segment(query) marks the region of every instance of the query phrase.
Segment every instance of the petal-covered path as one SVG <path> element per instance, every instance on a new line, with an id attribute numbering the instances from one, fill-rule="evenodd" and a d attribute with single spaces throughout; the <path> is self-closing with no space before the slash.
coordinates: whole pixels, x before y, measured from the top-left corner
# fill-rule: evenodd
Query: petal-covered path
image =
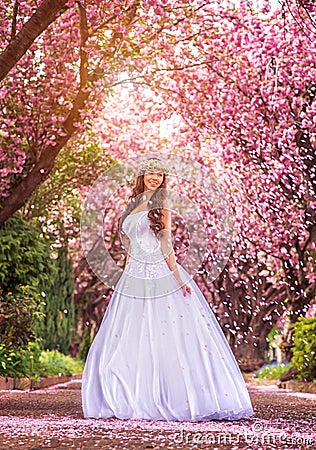
<path id="1" fill-rule="evenodd" d="M 61 385 L 57 385 L 43 390 L 27 391 L 0 391 L 0 449 L 30 449 L 34 450 L 47 449 L 159 449 L 240 449 L 312 449 L 316 448 L 316 395 L 295 393 L 278 389 L 276 386 L 262 387 L 248 385 L 255 412 L 254 417 L 237 421 L 183 422 L 152 421 L 137 419 L 122 420 L 113 418 L 109 419 L 83 419 L 81 406 L 80 381 L 72 381 Z"/>

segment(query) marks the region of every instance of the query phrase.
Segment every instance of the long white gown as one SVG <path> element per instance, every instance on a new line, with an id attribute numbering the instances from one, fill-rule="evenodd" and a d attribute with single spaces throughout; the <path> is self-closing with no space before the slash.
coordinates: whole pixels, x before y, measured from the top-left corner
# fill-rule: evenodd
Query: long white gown
<path id="1" fill-rule="evenodd" d="M 147 211 L 140 211 L 126 217 L 122 227 L 130 239 L 132 247 L 130 259 L 116 285 L 99 329 L 88 352 L 82 379 L 82 405 L 85 418 L 107 418 L 114 417 L 122 419 L 135 418 L 154 420 L 189 421 L 193 422 L 217 419 L 235 420 L 254 414 L 247 388 L 236 360 L 221 328 L 209 305 L 193 279 L 187 281 L 192 291 L 185 296 L 157 246 L 158 241 L 150 227 Z M 183 281 L 190 275 L 178 263 L 178 268 Z M 154 262 L 153 254 L 160 257 Z"/>

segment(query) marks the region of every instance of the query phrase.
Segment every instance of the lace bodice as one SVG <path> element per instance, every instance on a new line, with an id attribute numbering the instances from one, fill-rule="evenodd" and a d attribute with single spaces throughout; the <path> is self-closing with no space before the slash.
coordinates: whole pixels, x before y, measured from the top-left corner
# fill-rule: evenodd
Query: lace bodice
<path id="1" fill-rule="evenodd" d="M 122 225 L 122 229 L 129 239 L 131 246 L 129 260 L 124 269 L 124 274 L 117 285 L 117 289 L 125 295 L 136 299 L 138 298 L 151 300 L 164 297 L 172 292 L 178 292 L 177 295 L 182 295 L 179 289 L 180 285 L 168 265 L 161 249 L 161 242 L 150 227 L 150 220 L 148 217 L 148 211 L 140 211 L 126 217 Z M 185 282 L 190 279 L 189 274 L 177 263 L 181 278 Z"/>
<path id="2" fill-rule="evenodd" d="M 150 227 L 150 220 L 148 217 L 148 211 L 140 211 L 126 217 L 123 223 L 122 228 L 130 240 L 131 245 L 130 258 L 134 258 L 138 261 L 149 262 L 154 262 L 156 263 L 164 258 L 161 251 L 160 242 L 153 231 Z"/>

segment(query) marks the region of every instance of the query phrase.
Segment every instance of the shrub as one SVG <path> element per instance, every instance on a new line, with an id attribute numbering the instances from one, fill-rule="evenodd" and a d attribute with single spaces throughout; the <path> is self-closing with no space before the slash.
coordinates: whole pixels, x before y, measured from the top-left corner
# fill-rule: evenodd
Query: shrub
<path id="1" fill-rule="evenodd" d="M 42 352 L 39 360 L 40 364 L 40 370 L 42 376 L 51 375 L 67 375 L 69 376 L 75 373 L 82 373 L 84 364 L 82 360 L 72 358 L 72 357 L 59 352 L 55 350 L 47 350 Z"/>
<path id="2" fill-rule="evenodd" d="M 12 292 L 8 292 L 5 296 L 0 295 L 0 376 L 25 376 L 32 373 L 35 361 L 41 353 L 40 342 L 34 330 L 34 326 L 37 319 L 44 315 L 40 312 L 41 298 L 38 294 L 34 293 L 30 286 L 19 286 L 14 296 Z"/>
<path id="3" fill-rule="evenodd" d="M 44 313 L 40 312 L 40 308 L 42 301 L 40 295 L 33 292 L 30 286 L 19 286 L 18 293 L 14 294 L 10 292 L 3 296 L 0 287 L 0 343 L 5 346 L 8 350 L 15 352 L 24 348 L 26 348 L 29 342 L 37 340 L 36 334 L 34 330 L 34 326 L 37 319 L 42 317 Z"/>
<path id="4" fill-rule="evenodd" d="M 66 354 L 70 345 L 74 323 L 74 287 L 72 261 L 68 251 L 67 236 L 61 222 L 59 228 L 59 237 L 64 244 L 56 246 L 56 237 L 53 233 L 43 230 L 42 224 L 36 219 L 26 220 L 21 213 L 17 212 L 0 227 L 0 283 L 5 299 L 10 303 L 11 313 L 7 310 L 5 314 L 15 314 L 14 325 L 9 324 L 6 320 L 1 322 L 1 310 L 0 314 L 0 343 L 4 338 L 7 344 L 10 340 L 6 332 L 10 325 L 10 335 L 13 340 L 17 339 L 22 346 L 23 337 L 20 333 L 20 326 L 26 327 L 28 320 L 25 305 L 28 301 L 32 311 L 31 292 L 34 300 L 41 294 L 45 301 L 38 302 L 38 308 L 43 314 L 37 314 L 36 318 L 30 322 L 29 328 L 33 330 L 33 335 L 42 338 L 43 348 L 56 349 Z M 13 341 L 13 351 L 17 344 Z M 22 286 L 28 286 L 28 292 Z M 24 303 L 25 296 L 29 297 Z"/>
<path id="5" fill-rule="evenodd" d="M 18 350 L 17 349 L 9 348 L 2 344 L 0 344 L 0 376 L 19 377 L 25 377 L 32 376 L 35 378 L 40 375 L 38 373 L 38 368 L 39 358 L 42 351 L 38 343 L 34 342 L 29 342 L 27 346 Z"/>
<path id="6" fill-rule="evenodd" d="M 34 220 L 28 221 L 23 218 L 22 214 L 17 213 L 6 221 L 4 225 L 0 228 L 0 284 L 2 287 L 4 296 L 10 291 L 14 295 L 21 294 L 18 287 L 28 285 L 35 292 L 40 292 L 51 285 L 51 280 L 57 271 L 55 262 L 51 255 L 52 251 L 48 240 L 42 236 L 41 225 Z"/>
<path id="7" fill-rule="evenodd" d="M 43 351 L 37 342 L 30 342 L 27 347 L 19 351 L 9 350 L 2 344 L 0 344 L 0 376 L 21 377 L 29 377 L 37 380 L 39 376 L 46 377 L 52 375 L 71 375 L 75 373 L 82 373 L 84 365 L 82 360 L 73 358 L 68 355 L 65 355 L 57 351 Z"/>
<path id="8" fill-rule="evenodd" d="M 270 364 L 267 364 L 263 366 L 254 373 L 254 376 L 259 378 L 266 379 L 279 379 L 280 375 L 288 370 L 292 365 L 291 363 L 282 363 L 280 364 L 274 363 Z"/>
<path id="9" fill-rule="evenodd" d="M 294 341 L 292 363 L 299 369 L 298 378 L 302 380 L 309 381 L 316 379 L 316 318 L 306 318 L 300 317 L 297 322 L 293 324 L 294 334 Z"/>

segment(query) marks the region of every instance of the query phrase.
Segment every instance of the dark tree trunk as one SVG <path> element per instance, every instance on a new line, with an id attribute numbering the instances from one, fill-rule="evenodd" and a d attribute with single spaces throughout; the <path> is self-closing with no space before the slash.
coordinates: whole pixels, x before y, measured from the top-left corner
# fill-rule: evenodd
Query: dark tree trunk
<path id="1" fill-rule="evenodd" d="M 80 84 L 73 106 L 63 124 L 63 129 L 65 136 L 56 136 L 56 146 L 49 145 L 42 151 L 40 159 L 26 176 L 13 191 L 9 196 L 4 199 L 0 206 L 0 226 L 17 211 L 22 207 L 33 192 L 47 176 L 52 169 L 56 158 L 59 153 L 74 133 L 76 129 L 73 124 L 79 117 L 78 113 L 84 106 L 89 94 L 84 91 L 88 78 L 88 72 L 85 53 L 81 51 L 80 74 Z M 80 16 L 81 48 L 83 47 L 87 39 L 85 10 L 81 7 L 79 8 Z M 53 3 L 47 1 L 43 3 Z M 59 0 L 58 4 L 63 3 Z"/>
<path id="2" fill-rule="evenodd" d="M 267 351 L 268 345 L 266 340 L 266 336 L 270 330 L 266 330 L 265 332 L 261 333 L 257 333 L 254 335 L 250 330 L 245 337 L 244 341 L 240 344 L 238 346 L 234 353 L 240 368 L 242 370 L 245 372 L 252 372 L 256 370 L 262 366 L 265 362 L 265 352 Z"/>

